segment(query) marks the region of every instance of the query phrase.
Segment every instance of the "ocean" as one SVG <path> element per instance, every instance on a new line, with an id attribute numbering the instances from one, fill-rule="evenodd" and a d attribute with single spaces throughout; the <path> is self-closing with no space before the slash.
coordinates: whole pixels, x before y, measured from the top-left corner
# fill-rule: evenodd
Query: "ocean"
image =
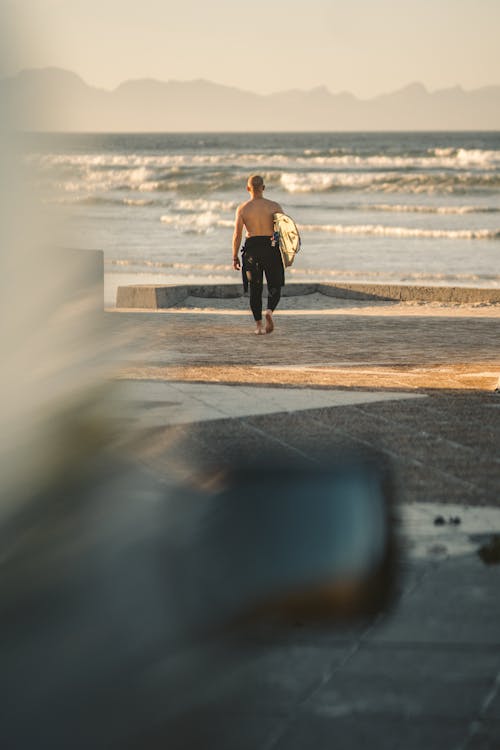
<path id="1" fill-rule="evenodd" d="M 62 244 L 105 251 L 105 305 L 114 306 L 118 285 L 137 283 L 230 283 L 241 279 L 231 268 L 231 239 L 235 207 L 247 199 L 246 180 L 250 173 L 262 173 L 267 187 L 265 195 L 278 201 L 297 222 L 302 234 L 302 250 L 286 277 L 290 282 L 317 281 L 376 282 L 493 287 L 500 286 L 500 133 L 494 132 L 416 133 L 88 134 L 26 134 L 25 149 L 31 176 L 49 210 L 61 215 L 57 241 Z"/>

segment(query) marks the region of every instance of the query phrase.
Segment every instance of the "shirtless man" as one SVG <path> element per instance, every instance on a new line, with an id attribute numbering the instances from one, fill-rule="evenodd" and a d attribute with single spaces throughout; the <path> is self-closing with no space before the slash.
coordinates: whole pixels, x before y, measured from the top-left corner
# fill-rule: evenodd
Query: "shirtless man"
<path id="1" fill-rule="evenodd" d="M 246 231 L 245 245 L 242 250 L 242 264 L 250 289 L 250 305 L 256 324 L 256 335 L 271 333 L 274 329 L 273 313 L 280 299 L 281 287 L 284 283 L 284 270 L 278 246 L 272 246 L 273 226 L 273 214 L 284 211 L 279 204 L 263 197 L 265 187 L 263 179 L 260 175 L 250 175 L 247 184 L 247 189 L 251 196 L 249 200 L 238 207 L 236 213 L 232 247 L 233 270 L 241 270 L 241 265 L 238 256 L 244 227 Z M 268 288 L 268 304 L 265 313 L 265 329 L 262 320 L 262 297 L 264 272 Z"/>

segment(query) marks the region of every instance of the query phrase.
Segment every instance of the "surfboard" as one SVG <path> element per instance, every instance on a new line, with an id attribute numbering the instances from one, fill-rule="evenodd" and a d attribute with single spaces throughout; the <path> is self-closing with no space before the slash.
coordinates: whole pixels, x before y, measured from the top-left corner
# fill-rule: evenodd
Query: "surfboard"
<path id="1" fill-rule="evenodd" d="M 275 237 L 278 237 L 279 248 L 282 258 L 284 268 L 291 266 L 301 246 L 301 238 L 297 227 L 293 219 L 284 213 L 278 212 L 273 215 Z"/>

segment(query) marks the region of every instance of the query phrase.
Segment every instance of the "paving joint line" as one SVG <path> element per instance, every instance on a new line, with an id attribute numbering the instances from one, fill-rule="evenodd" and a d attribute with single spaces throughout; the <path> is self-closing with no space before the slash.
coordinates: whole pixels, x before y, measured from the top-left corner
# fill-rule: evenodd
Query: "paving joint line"
<path id="1" fill-rule="evenodd" d="M 403 590 L 398 600 L 399 601 L 405 600 L 414 594 L 418 588 L 420 588 L 424 581 L 441 566 L 443 561 L 432 560 L 427 564 L 419 576 L 418 575 L 412 585 L 408 587 L 408 589 Z M 449 559 L 448 557 L 444 559 Z"/>
<path id="2" fill-rule="evenodd" d="M 305 691 L 305 694 L 296 704 L 293 709 L 285 718 L 281 727 L 275 732 L 274 736 L 265 747 L 265 750 L 273 750 L 284 735 L 287 730 L 293 723 L 299 714 L 302 707 L 306 704 L 325 686 L 335 673 L 341 670 L 360 650 L 365 640 L 383 617 L 383 615 L 377 615 L 374 619 L 360 635 L 339 663 L 325 671 L 319 683 L 312 687 L 309 691 Z"/>
<path id="3" fill-rule="evenodd" d="M 451 446 L 457 448 L 463 449 L 469 452 L 474 452 L 475 449 L 467 445 L 439 436 L 433 435 L 432 437 L 438 442 L 446 443 L 446 444 Z M 500 458 L 495 458 L 497 457 L 493 456 L 488 459 L 495 463 L 500 463 Z"/>
<path id="4" fill-rule="evenodd" d="M 486 718 L 486 714 L 490 706 L 500 692 L 500 669 L 496 676 L 492 686 L 484 698 L 478 711 L 476 718 L 469 723 L 467 735 L 463 742 L 454 749 L 456 750 L 467 750 L 467 749 L 472 741 L 480 732 L 484 725 Z"/>
<path id="5" fill-rule="evenodd" d="M 317 464 L 320 464 L 319 460 L 312 457 L 296 447 L 282 440 L 274 435 L 267 433 L 255 426 L 250 424 L 247 424 L 242 420 L 246 418 L 244 417 L 237 420 L 241 423 L 243 427 L 258 434 L 266 439 L 268 439 L 296 453 L 307 460 Z"/>
<path id="6" fill-rule="evenodd" d="M 402 455 L 394 453 L 388 449 L 380 448 L 380 450 L 396 460 L 408 461 L 416 468 L 430 468 L 439 475 L 452 481 L 452 482 L 460 484 L 472 491 L 477 491 L 478 487 L 455 475 L 441 470 L 435 467 L 429 467 L 421 461 L 413 457 L 409 459 Z M 381 415 L 373 415 L 357 405 L 352 405 L 354 410 L 372 418 L 379 419 L 386 423 L 392 424 L 392 421 Z"/>
<path id="7" fill-rule="evenodd" d="M 373 450 L 373 443 L 338 428 L 331 428 L 333 432 L 342 437 L 361 444 Z M 388 456 L 395 461 L 407 460 L 402 456 L 386 448 L 376 448 L 381 452 Z M 320 417 L 311 416 L 312 421 L 320 425 L 325 426 L 325 424 Z M 415 459 L 409 459 L 409 462 L 417 468 L 420 468 L 424 465 L 420 463 Z M 351 408 L 357 409 L 356 405 Z"/>

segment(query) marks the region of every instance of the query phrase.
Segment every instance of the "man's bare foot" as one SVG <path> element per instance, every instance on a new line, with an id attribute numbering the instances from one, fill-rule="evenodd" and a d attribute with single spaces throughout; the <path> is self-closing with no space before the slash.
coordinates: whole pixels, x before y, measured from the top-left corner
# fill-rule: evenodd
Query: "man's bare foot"
<path id="1" fill-rule="evenodd" d="M 274 329 L 274 324 L 273 320 L 272 311 L 271 310 L 267 310 L 265 314 L 266 322 L 265 329 L 265 333 L 268 334 L 272 333 Z"/>
<path id="2" fill-rule="evenodd" d="M 265 335 L 266 331 L 263 329 L 261 320 L 256 322 L 256 327 L 255 332 L 254 330 L 255 335 Z"/>

